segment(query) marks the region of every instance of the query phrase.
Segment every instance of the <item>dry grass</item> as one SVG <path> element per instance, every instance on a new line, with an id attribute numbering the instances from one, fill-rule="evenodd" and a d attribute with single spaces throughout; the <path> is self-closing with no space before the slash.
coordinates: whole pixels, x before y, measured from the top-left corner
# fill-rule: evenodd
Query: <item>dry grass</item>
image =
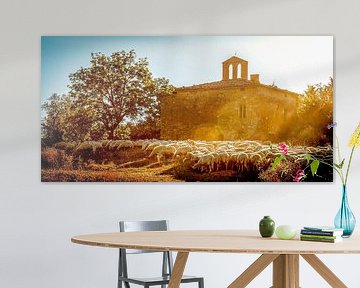
<path id="1" fill-rule="evenodd" d="M 173 164 L 154 168 L 122 168 L 115 170 L 109 170 L 105 171 L 101 170 L 68 170 L 56 169 L 58 170 L 43 169 L 41 175 L 42 182 L 177 182 L 182 181 L 174 178 L 173 175 L 166 173 L 173 168 Z"/>

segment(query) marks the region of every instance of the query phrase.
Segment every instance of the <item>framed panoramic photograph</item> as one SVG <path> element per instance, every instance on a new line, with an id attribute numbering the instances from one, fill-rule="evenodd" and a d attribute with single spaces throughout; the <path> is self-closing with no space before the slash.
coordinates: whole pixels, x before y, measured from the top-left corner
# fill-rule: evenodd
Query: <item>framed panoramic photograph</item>
<path id="1" fill-rule="evenodd" d="M 333 36 L 79 36 L 42 36 L 41 41 L 41 181 L 46 182 L 293 182 L 333 182 L 333 143 L 333 59 Z"/>

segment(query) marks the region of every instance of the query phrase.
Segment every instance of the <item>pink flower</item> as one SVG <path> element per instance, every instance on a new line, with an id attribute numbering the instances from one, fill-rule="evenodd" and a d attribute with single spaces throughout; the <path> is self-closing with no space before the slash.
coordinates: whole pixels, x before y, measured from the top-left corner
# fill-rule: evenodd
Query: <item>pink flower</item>
<path id="1" fill-rule="evenodd" d="M 281 143 L 279 145 L 282 150 L 284 154 L 288 154 L 288 149 L 286 145 L 287 144 Z"/>
<path id="2" fill-rule="evenodd" d="M 305 173 L 304 170 L 297 170 L 296 175 L 294 177 L 293 181 L 295 182 L 299 182 L 305 177 Z"/>

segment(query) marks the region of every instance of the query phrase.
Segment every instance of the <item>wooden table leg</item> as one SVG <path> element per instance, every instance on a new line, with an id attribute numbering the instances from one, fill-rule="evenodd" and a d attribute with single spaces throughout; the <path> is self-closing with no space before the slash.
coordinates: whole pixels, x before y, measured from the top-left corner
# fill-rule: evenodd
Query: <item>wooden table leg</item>
<path id="1" fill-rule="evenodd" d="M 347 288 L 347 286 L 329 269 L 316 255 L 312 254 L 302 254 L 301 256 L 316 270 L 331 287 L 338 288 Z"/>
<path id="2" fill-rule="evenodd" d="M 299 288 L 299 255 L 287 254 L 281 254 L 278 258 L 274 260 L 273 265 L 273 284 L 272 288 Z"/>
<path id="3" fill-rule="evenodd" d="M 185 268 L 189 253 L 190 252 L 178 252 L 176 258 L 173 269 L 168 287 L 169 288 L 179 288 L 180 286 L 181 281 Z"/>
<path id="4" fill-rule="evenodd" d="M 280 255 L 277 254 L 264 254 L 261 256 L 244 271 L 239 277 L 228 286 L 228 288 L 244 288 L 271 263 Z"/>

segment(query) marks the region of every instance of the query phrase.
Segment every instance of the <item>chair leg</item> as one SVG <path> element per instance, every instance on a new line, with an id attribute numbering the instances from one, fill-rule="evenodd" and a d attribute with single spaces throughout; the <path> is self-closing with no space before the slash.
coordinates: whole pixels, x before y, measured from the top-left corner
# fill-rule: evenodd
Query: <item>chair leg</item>
<path id="1" fill-rule="evenodd" d="M 204 279 L 200 279 L 198 283 L 198 287 L 200 288 L 204 288 Z"/>
<path id="2" fill-rule="evenodd" d="M 163 277 L 168 275 L 167 271 L 168 269 L 168 253 L 170 252 L 163 252 L 163 256 L 162 271 L 162 275 Z M 162 288 L 166 288 L 166 284 L 162 284 L 161 287 Z"/>
<path id="3" fill-rule="evenodd" d="M 119 278 L 119 277 L 123 275 L 122 269 L 123 271 L 122 264 L 122 254 L 120 248 L 119 250 L 119 254 L 118 267 L 118 283 L 117 288 L 122 288 L 122 282 Z"/>

